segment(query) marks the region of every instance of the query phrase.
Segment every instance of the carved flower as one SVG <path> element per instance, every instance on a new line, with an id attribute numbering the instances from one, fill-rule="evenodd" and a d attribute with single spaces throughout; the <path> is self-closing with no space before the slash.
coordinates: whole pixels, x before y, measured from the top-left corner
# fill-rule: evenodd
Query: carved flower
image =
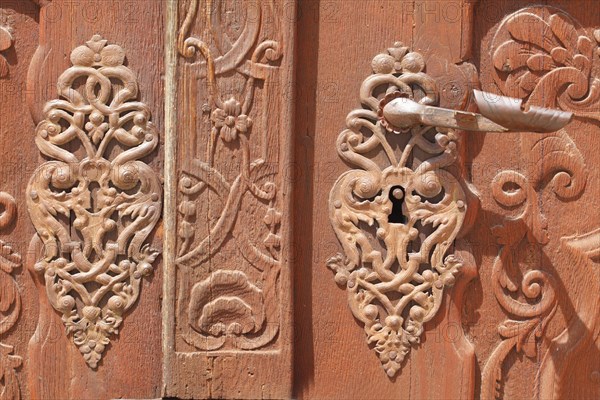
<path id="1" fill-rule="evenodd" d="M 223 109 L 217 108 L 212 114 L 211 119 L 213 122 L 219 133 L 226 142 L 230 142 L 237 139 L 238 132 L 245 133 L 248 131 L 252 124 L 251 120 L 247 115 L 241 114 L 241 105 L 235 98 L 231 98 L 225 102 Z"/>
<path id="2" fill-rule="evenodd" d="M 384 116 L 383 111 L 386 105 L 393 100 L 399 98 L 408 98 L 409 96 L 399 91 L 394 91 L 386 94 L 384 98 L 380 100 L 379 104 L 378 113 L 378 118 L 381 124 L 387 131 L 392 132 L 396 134 L 405 133 L 409 133 L 411 127 L 413 123 L 409 120 L 406 127 L 396 127 L 390 123 Z"/>
<path id="3" fill-rule="evenodd" d="M 93 142 L 97 145 L 104 137 L 109 128 L 109 124 L 105 120 L 105 116 L 100 112 L 96 110 L 90 114 L 89 118 L 89 122 L 86 123 L 85 128 L 87 131 Z"/>
<path id="4" fill-rule="evenodd" d="M 241 271 L 219 270 L 203 281 L 193 286 L 188 312 L 191 327 L 198 331 L 207 333 L 212 336 L 231 335 L 238 336 L 243 334 L 259 332 L 265 321 L 264 299 L 262 290 L 249 281 L 248 277 Z"/>
<path id="5" fill-rule="evenodd" d="M 94 327 L 90 327 L 85 330 L 77 330 L 74 334 L 74 342 L 78 347 L 86 362 L 91 368 L 96 369 L 104 351 L 109 342 L 107 335 L 108 332 L 114 331 L 114 328 L 108 324 L 104 324 L 104 329 L 98 329 Z"/>
<path id="6" fill-rule="evenodd" d="M 107 45 L 107 40 L 103 39 L 100 35 L 94 35 L 90 41 L 86 42 L 86 46 L 80 46 L 74 49 L 71 54 L 71 60 L 73 65 L 90 67 L 91 66 L 103 66 L 114 67 L 123 65 L 125 58 L 125 52 L 120 46 L 114 45 Z"/>
<path id="7" fill-rule="evenodd" d="M 416 52 L 409 52 L 409 48 L 405 46 L 402 42 L 396 42 L 393 47 L 387 49 L 387 53 L 379 54 L 373 58 L 371 66 L 375 74 L 410 73 L 418 73 L 424 71 L 425 63 L 422 55 Z"/>
<path id="8" fill-rule="evenodd" d="M 82 311 L 83 317 L 89 321 L 91 322 L 95 322 L 100 316 L 102 311 L 99 307 L 91 306 L 85 306 Z"/>

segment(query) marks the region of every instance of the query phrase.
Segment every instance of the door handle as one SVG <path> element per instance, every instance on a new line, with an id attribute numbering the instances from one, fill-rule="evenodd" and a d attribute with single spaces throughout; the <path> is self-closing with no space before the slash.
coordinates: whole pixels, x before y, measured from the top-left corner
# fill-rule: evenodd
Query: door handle
<path id="1" fill-rule="evenodd" d="M 571 121 L 573 114 L 565 111 L 532 106 L 525 109 L 521 99 L 517 99 L 474 90 L 474 98 L 480 113 L 468 112 L 436 107 L 420 104 L 404 95 L 398 95 L 384 105 L 382 111 L 383 123 L 395 130 L 406 130 L 418 125 L 434 126 L 467 131 L 488 132 L 507 132 L 512 131 L 545 133 L 554 132 L 562 128 Z"/>
<path id="2" fill-rule="evenodd" d="M 475 113 L 440 107 L 441 95 L 437 81 L 425 72 L 424 56 L 398 43 L 372 60 L 373 74 L 364 79 L 359 96 L 363 107 L 350 112 L 346 120 L 347 128 L 340 133 L 336 145 L 338 154 L 351 168 L 340 175 L 329 194 L 329 218 L 343 251 L 327 260 L 327 265 L 335 274 L 335 282 L 347 288 L 348 302 L 353 315 L 362 323 L 368 342 L 373 345 L 388 376 L 393 377 L 401 370 L 403 361 L 412 347 L 419 343 L 426 322 L 431 321 L 440 309 L 445 288 L 453 285 L 464 264 L 452 250 L 454 241 L 461 232 L 474 197 L 456 164 L 459 160 L 459 131 L 486 132 L 552 132 L 564 127 L 572 118 L 571 112 L 535 107 L 524 108 L 520 100 L 474 90 L 473 96 L 479 112 Z"/>

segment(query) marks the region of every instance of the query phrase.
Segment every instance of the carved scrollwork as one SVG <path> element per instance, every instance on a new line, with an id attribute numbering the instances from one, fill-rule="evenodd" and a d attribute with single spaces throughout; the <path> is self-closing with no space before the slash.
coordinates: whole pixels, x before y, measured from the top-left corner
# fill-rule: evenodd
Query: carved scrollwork
<path id="1" fill-rule="evenodd" d="M 439 95 L 434 79 L 426 74 L 423 57 L 397 42 L 387 53 L 376 55 L 372 64 L 374 73 L 363 82 L 360 91 L 360 100 L 364 107 L 351 112 L 346 119 L 348 128 L 339 135 L 336 148 L 340 157 L 355 168 L 342 174 L 332 188 L 329 200 L 329 212 L 331 223 L 344 251 L 330 258 L 326 266 L 335 271 L 335 282 L 347 288 L 349 304 L 353 315 L 363 324 L 368 343 L 373 345 L 388 376 L 393 377 L 401 368 L 402 362 L 412 346 L 418 344 L 426 322 L 434 317 L 441 305 L 445 288 L 453 285 L 462 265 L 454 255 L 448 253 L 462 226 L 467 209 L 467 198 L 462 185 L 450 169 L 457 159 L 457 135 L 453 130 L 440 128 L 413 119 L 391 126 L 383 115 L 383 108 L 396 98 L 408 98 L 407 106 L 414 103 L 430 106 L 439 105 Z"/>
<path id="2" fill-rule="evenodd" d="M 277 63 L 283 55 L 280 43 L 274 40 L 258 41 L 264 4 L 260 2 L 252 9 L 258 14 L 245 17 L 238 39 L 225 43 L 228 37 L 223 31 L 228 28 L 219 19 L 221 2 L 208 2 L 204 8 L 205 40 L 190 35 L 200 7 L 199 0 L 191 0 L 188 5 L 187 13 L 179 32 L 178 49 L 181 56 L 198 65 L 195 74 L 206 82 L 208 93 L 202 112 L 208 116 L 209 134 L 198 133 L 198 138 L 205 138 L 205 157 L 192 160 L 191 167 L 182 171 L 179 178 L 177 267 L 190 274 L 203 269 L 232 239 L 236 245 L 234 257 L 239 257 L 239 270 L 213 266 L 208 274 L 201 273 L 202 280 L 190 285 L 189 305 L 180 307 L 186 310 L 187 326 L 182 338 L 189 344 L 200 350 L 235 349 L 252 350 L 261 348 L 270 343 L 279 332 L 278 299 L 277 287 L 281 266 L 281 245 L 280 230 L 282 215 L 280 210 L 276 166 L 264 158 L 264 149 L 256 156 L 256 142 L 265 147 L 266 114 L 258 115 L 257 122 L 251 115 L 255 113 L 252 108 L 258 88 L 278 69 Z M 210 221 L 206 234 L 201 233 L 197 225 L 204 222 L 201 216 L 206 203 L 217 209 Z M 242 83 L 239 90 L 232 94 L 224 94 L 222 82 Z M 252 219 L 247 219 L 247 202 L 252 202 Z M 251 270 L 244 272 L 249 265 Z M 227 163 L 221 161 L 225 156 Z"/>
<path id="3" fill-rule="evenodd" d="M 502 309 L 512 317 L 499 326 L 498 332 L 502 340 L 492 353 L 485 365 L 482 377 L 482 399 L 493 399 L 501 397 L 502 369 L 505 360 L 513 349 L 531 358 L 537 357 L 538 342 L 543 336 L 547 325 L 555 313 L 557 306 L 556 284 L 553 277 L 540 269 L 539 251 L 534 250 L 548 244 L 548 222 L 540 207 L 539 192 L 548 185 L 560 200 L 574 199 L 582 193 L 586 186 L 587 174 L 583 157 L 567 133 L 562 131 L 535 139 L 530 147 L 523 149 L 523 154 L 530 155 L 525 173 L 514 170 L 501 171 L 493 180 L 491 188 L 494 199 L 501 206 L 509 210 L 520 209 L 518 216 L 507 218 L 503 225 L 494 227 L 493 231 L 501 248 L 493 266 L 492 275 L 495 296 Z M 522 257 L 525 251 L 530 257 Z M 518 300 L 519 293 L 524 300 Z"/>
<path id="4" fill-rule="evenodd" d="M 72 66 L 58 78 L 59 99 L 48 102 L 44 108 L 45 119 L 37 125 L 35 141 L 41 153 L 50 159 L 34 172 L 27 189 L 27 204 L 30 217 L 44 245 L 44 256 L 33 268 L 44 275 L 46 291 L 53 307 L 61 313 L 64 324 L 90 367 L 96 368 L 112 334 L 117 334 L 124 315 L 137 301 L 143 276 L 152 272 L 152 264 L 159 253 L 144 243 L 160 217 L 162 187 L 157 175 L 142 159 L 152 153 L 159 141 L 157 129 L 150 120 L 151 114 L 147 105 L 137 101 L 138 86 L 135 74 L 124 65 L 125 51 L 96 35 L 86 45 L 78 47 L 71 53 Z M 80 146 L 82 151 L 72 152 L 73 146 Z"/>
<path id="5" fill-rule="evenodd" d="M 15 270 L 21 267 L 21 256 L 12 249 L 9 245 L 0 239 L 0 338 L 16 325 L 21 309 L 21 300 L 18 286 L 12 275 Z M 14 347 L 0 342 L 0 399 L 20 399 L 20 389 L 16 371 L 22 364 L 22 357 L 13 354 Z M 13 222 L 16 217 L 16 204 L 13 197 L 4 192 L 0 192 L 0 207 L 2 211 L 0 215 L 0 229 L 4 228 Z"/>
<path id="6" fill-rule="evenodd" d="M 596 30 L 592 36 L 576 21 L 562 10 L 544 6 L 536 6 L 520 10 L 506 17 L 500 26 L 492 42 L 492 56 L 495 69 L 494 80 L 503 94 L 525 100 L 526 105 L 550 107 L 559 107 L 563 110 L 573 112 L 576 116 L 599 119 L 597 105 L 600 100 L 600 77 L 596 76 L 599 66 L 598 47 L 600 43 L 600 30 Z"/>

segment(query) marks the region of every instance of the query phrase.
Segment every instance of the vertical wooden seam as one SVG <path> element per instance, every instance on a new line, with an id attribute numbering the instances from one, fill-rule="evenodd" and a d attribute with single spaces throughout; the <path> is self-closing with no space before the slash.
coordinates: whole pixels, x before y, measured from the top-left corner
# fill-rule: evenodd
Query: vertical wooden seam
<path id="1" fill-rule="evenodd" d="M 164 200 L 163 221 L 164 225 L 163 290 L 162 317 L 163 367 L 163 379 L 162 392 L 165 397 L 170 379 L 170 358 L 174 344 L 172 330 L 174 326 L 174 315 L 173 311 L 175 291 L 174 268 L 173 262 L 175 253 L 176 207 L 176 150 L 177 146 L 175 102 L 177 85 L 176 78 L 177 56 L 176 46 L 177 28 L 177 0 L 167 0 L 166 5 L 165 62 L 165 143 L 164 147 L 165 151 L 164 171 L 165 175 L 164 190 Z"/>
<path id="2" fill-rule="evenodd" d="M 283 72 L 284 83 L 286 76 L 290 81 L 288 99 L 283 107 L 285 115 L 289 116 L 287 125 L 284 130 L 287 136 L 281 142 L 280 152 L 282 156 L 281 160 L 289 164 L 283 169 L 284 173 L 282 180 L 284 214 L 287 218 L 287 228 L 286 233 L 282 240 L 282 265 L 287 265 L 287 276 L 285 280 L 288 285 L 285 300 L 288 304 L 286 311 L 287 317 L 284 328 L 288 330 L 287 338 L 289 345 L 287 351 L 290 370 L 288 381 L 288 396 L 292 399 L 294 384 L 294 361 L 295 357 L 294 340 L 295 325 L 294 304 L 294 281 L 295 259 L 293 255 L 296 250 L 294 246 L 294 199 L 292 195 L 294 192 L 295 180 L 293 175 L 286 176 L 285 171 L 289 171 L 292 175 L 295 170 L 294 147 L 296 83 L 296 75 L 297 23 L 287 23 L 285 29 L 284 35 L 288 38 L 286 48 L 291 61 L 287 70 Z M 292 12 L 291 21 L 297 21 L 298 5 L 298 0 L 290 0 Z"/>

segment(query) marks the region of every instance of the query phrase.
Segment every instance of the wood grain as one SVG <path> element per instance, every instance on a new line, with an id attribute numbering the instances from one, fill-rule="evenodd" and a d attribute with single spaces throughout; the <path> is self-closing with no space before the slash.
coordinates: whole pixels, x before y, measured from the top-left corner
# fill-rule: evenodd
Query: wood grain
<path id="1" fill-rule="evenodd" d="M 395 42 L 400 41 L 410 45 L 417 39 L 413 36 L 414 2 L 391 2 L 381 1 L 365 2 L 332 2 L 338 8 L 336 16 L 341 23 L 327 23 L 320 19 L 317 27 L 308 19 L 299 19 L 299 59 L 317 61 L 311 66 L 299 64 L 298 82 L 304 82 L 298 91 L 295 150 L 297 167 L 295 199 L 302 205 L 295 211 L 296 262 L 298 266 L 295 273 L 296 301 L 295 311 L 296 333 L 295 349 L 311 349 L 297 353 L 295 391 L 300 398 L 471 398 L 474 388 L 474 363 L 472 346 L 465 338 L 460 327 L 461 292 L 465 287 L 456 287 L 449 292 L 437 317 L 425 325 L 422 344 L 410 353 L 400 374 L 390 379 L 381 367 L 376 356 L 364 342 L 364 333 L 347 309 L 346 296 L 340 295 L 325 266 L 327 258 L 340 250 L 326 218 L 329 189 L 346 166 L 334 158 L 335 139 L 344 126 L 344 119 L 348 112 L 358 106 L 360 84 L 371 71 L 371 59 Z M 319 15 L 330 2 L 311 3 L 300 8 L 300 15 Z M 433 37 L 447 34 L 445 25 L 429 23 Z M 434 69 L 437 78 L 450 68 L 439 62 Z M 464 277 L 466 285 L 473 276 L 474 269 L 471 265 Z M 349 49 L 343 52 L 325 51 L 339 46 Z M 465 86 L 465 73 L 455 72 Z M 449 299 L 453 297 L 459 304 L 451 306 Z M 426 61 L 432 54 L 425 52 Z"/>
<path id="2" fill-rule="evenodd" d="M 293 78 L 295 2 L 263 0 L 249 4 L 193 1 L 178 3 L 178 17 L 171 13 L 170 20 L 177 28 L 176 96 L 168 107 L 177 107 L 174 122 L 177 140 L 175 163 L 170 167 L 169 185 L 174 190 L 167 211 L 177 217 L 171 223 L 168 260 L 170 282 L 165 298 L 166 336 L 165 361 L 165 395 L 185 398 L 287 398 L 291 396 L 292 363 L 291 276 L 291 184 L 286 175 L 289 168 L 292 137 L 291 83 Z"/>
<path id="3" fill-rule="evenodd" d="M 599 246 L 600 148 L 599 74 L 600 9 L 590 0 L 545 0 L 534 6 L 527 0 L 259 0 L 255 1 L 201 0 L 0 0 L 0 267 L 2 337 L 0 390 L 3 397 L 40 399 L 97 398 L 270 398 L 341 399 L 600 398 Z M 395 377 L 390 378 L 366 341 L 363 326 L 349 310 L 347 294 L 336 286 L 326 260 L 341 249 L 328 215 L 329 192 L 340 175 L 352 168 L 337 157 L 336 139 L 347 124 L 347 113 L 361 107 L 360 84 L 373 72 L 371 60 L 397 42 L 420 54 L 441 95 L 438 107 L 477 112 L 472 89 L 520 99 L 525 107 L 545 107 L 573 114 L 573 120 L 555 133 L 457 133 L 458 159 L 454 172 L 464 183 L 467 207 L 462 229 L 450 249 L 464 264 L 454 286 L 444 291 L 438 313 L 425 324 L 420 345 L 412 348 Z M 148 241 L 165 255 L 156 259 L 155 268 L 95 370 L 88 366 L 48 298 L 41 275 L 28 273 L 45 252 L 26 210 L 27 183 L 37 167 L 47 161 L 35 144 L 36 124 L 45 119 L 44 104 L 58 97 L 58 77 L 71 66 L 70 52 L 97 34 L 122 48 L 140 87 L 138 99 L 149 107 L 160 138 L 157 150 L 142 159 L 165 184 L 165 213 Z M 84 150 L 73 145 L 66 150 L 80 156 Z"/>

